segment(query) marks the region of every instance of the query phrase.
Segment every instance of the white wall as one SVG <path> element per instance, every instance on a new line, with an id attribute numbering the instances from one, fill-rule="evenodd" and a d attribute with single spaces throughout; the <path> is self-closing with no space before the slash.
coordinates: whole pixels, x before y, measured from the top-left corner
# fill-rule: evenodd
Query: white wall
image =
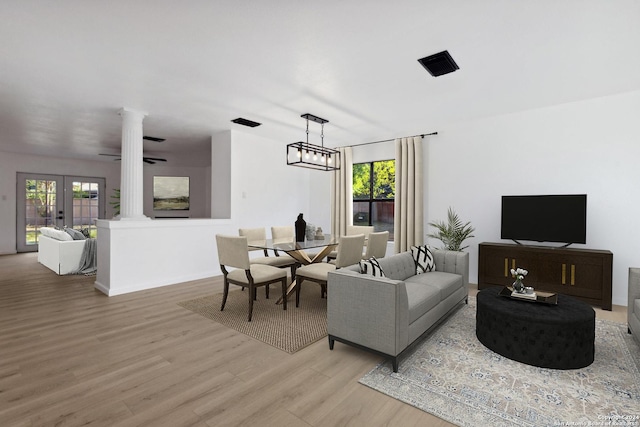
<path id="1" fill-rule="evenodd" d="M 219 263 L 213 261 L 217 256 L 215 235 L 229 233 L 229 220 L 203 219 L 173 219 L 171 220 L 150 220 L 128 221 L 102 220 L 97 221 L 98 232 L 97 245 L 97 275 L 94 287 L 107 295 L 112 296 L 220 275 Z"/>
<path id="2" fill-rule="evenodd" d="M 308 170 L 309 178 L 309 184 L 308 197 L 309 205 L 304 211 L 304 218 L 307 224 L 311 224 L 317 227 L 321 227 L 325 234 L 331 234 L 331 172 L 316 170 Z"/>
<path id="3" fill-rule="evenodd" d="M 395 158 L 395 144 L 394 140 L 374 144 L 369 144 L 352 147 L 353 156 L 352 159 L 354 164 L 358 163 L 362 163 L 375 161 L 392 160 Z"/>
<path id="4" fill-rule="evenodd" d="M 172 167 L 169 165 L 144 166 L 143 176 L 144 188 L 144 206 L 143 211 L 146 216 L 154 218 L 159 218 L 171 216 L 175 217 L 198 218 L 211 218 L 210 191 L 210 168 L 206 167 Z M 154 211 L 153 206 L 153 180 L 154 176 L 174 176 L 189 177 L 190 192 L 189 211 Z"/>
<path id="5" fill-rule="evenodd" d="M 267 227 L 267 236 L 271 226 L 293 225 L 299 213 L 303 213 L 306 220 L 315 224 L 314 219 L 321 218 L 326 221 L 331 217 L 327 214 L 324 218 L 324 206 L 319 207 L 322 217 L 310 209 L 310 200 L 314 199 L 313 188 L 317 183 L 311 184 L 310 177 L 314 171 L 286 165 L 286 144 L 281 141 L 275 141 L 254 136 L 237 131 L 232 131 L 232 163 L 231 182 L 232 220 L 239 227 Z M 329 190 L 328 182 L 325 189 Z"/>
<path id="6" fill-rule="evenodd" d="M 640 91 L 601 98 L 440 127 L 438 136 L 425 138 L 426 222 L 445 219 L 448 207 L 452 206 L 464 221 L 471 221 L 476 230 L 474 238 L 468 241 L 471 261 L 470 280 L 477 282 L 478 242 L 500 242 L 501 195 L 587 193 L 587 244 L 571 246 L 577 248 L 604 249 L 613 251 L 613 304 L 626 305 L 628 268 L 640 265 L 640 230 L 636 225 L 640 204 L 637 189 L 640 182 L 640 142 Z M 440 241 L 430 241 L 436 247 Z"/>

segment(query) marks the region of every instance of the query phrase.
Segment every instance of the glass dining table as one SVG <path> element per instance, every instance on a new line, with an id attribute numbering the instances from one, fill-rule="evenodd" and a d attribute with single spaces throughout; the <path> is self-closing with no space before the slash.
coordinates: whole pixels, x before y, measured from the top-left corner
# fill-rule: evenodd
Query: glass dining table
<path id="1" fill-rule="evenodd" d="M 252 241 L 248 241 L 248 246 L 252 248 L 283 252 L 287 254 L 303 265 L 307 265 L 321 261 L 338 246 L 339 239 L 330 235 L 323 235 L 324 239 L 307 240 L 300 242 L 296 242 L 295 239 L 271 239 Z M 292 282 L 287 289 L 287 298 L 295 289 L 295 281 Z M 277 305 L 282 303 L 282 297 L 277 301 Z"/>

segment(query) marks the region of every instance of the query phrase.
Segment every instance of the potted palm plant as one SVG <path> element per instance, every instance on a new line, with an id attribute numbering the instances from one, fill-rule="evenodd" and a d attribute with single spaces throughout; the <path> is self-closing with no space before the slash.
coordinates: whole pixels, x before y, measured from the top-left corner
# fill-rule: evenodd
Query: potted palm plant
<path id="1" fill-rule="evenodd" d="M 114 213 L 114 218 L 118 216 L 120 213 L 120 189 L 119 188 L 115 189 L 114 188 L 114 193 L 110 196 L 113 200 L 108 203 L 113 207 Z"/>
<path id="2" fill-rule="evenodd" d="M 449 207 L 447 218 L 447 222 L 442 221 L 434 222 L 430 222 L 429 225 L 435 228 L 437 232 L 432 234 L 428 234 L 428 237 L 440 240 L 444 245 L 443 250 L 461 251 L 469 246 L 462 246 L 464 240 L 475 236 L 472 234 L 475 229 L 470 222 L 463 223 L 453 208 Z"/>

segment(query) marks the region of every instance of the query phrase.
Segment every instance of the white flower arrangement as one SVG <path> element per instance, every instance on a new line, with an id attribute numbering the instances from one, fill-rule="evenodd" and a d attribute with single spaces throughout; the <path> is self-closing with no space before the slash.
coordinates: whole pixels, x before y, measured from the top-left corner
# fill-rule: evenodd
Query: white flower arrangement
<path id="1" fill-rule="evenodd" d="M 524 269 L 520 268 L 516 268 L 518 269 L 512 269 L 510 270 L 512 277 L 519 281 L 522 281 L 528 273 L 528 271 Z"/>
<path id="2" fill-rule="evenodd" d="M 523 281 L 528 272 L 527 270 L 520 268 L 510 270 L 511 274 L 515 279 L 515 281 L 513 284 L 514 293 L 521 294 L 526 292 L 525 287 L 522 281 Z"/>

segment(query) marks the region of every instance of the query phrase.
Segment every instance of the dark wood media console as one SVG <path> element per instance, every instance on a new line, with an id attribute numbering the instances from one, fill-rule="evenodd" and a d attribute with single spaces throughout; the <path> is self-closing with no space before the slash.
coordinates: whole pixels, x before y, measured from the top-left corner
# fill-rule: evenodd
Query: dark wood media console
<path id="1" fill-rule="evenodd" d="M 509 272 L 511 268 L 524 268 L 529 272 L 524 281 L 526 286 L 531 286 L 538 290 L 558 293 L 575 297 L 592 305 L 600 306 L 606 310 L 612 310 L 612 252 L 605 250 L 575 249 L 493 243 L 480 243 L 479 248 L 478 277 L 478 289 L 484 289 L 493 286 L 510 286 L 514 280 Z"/>

